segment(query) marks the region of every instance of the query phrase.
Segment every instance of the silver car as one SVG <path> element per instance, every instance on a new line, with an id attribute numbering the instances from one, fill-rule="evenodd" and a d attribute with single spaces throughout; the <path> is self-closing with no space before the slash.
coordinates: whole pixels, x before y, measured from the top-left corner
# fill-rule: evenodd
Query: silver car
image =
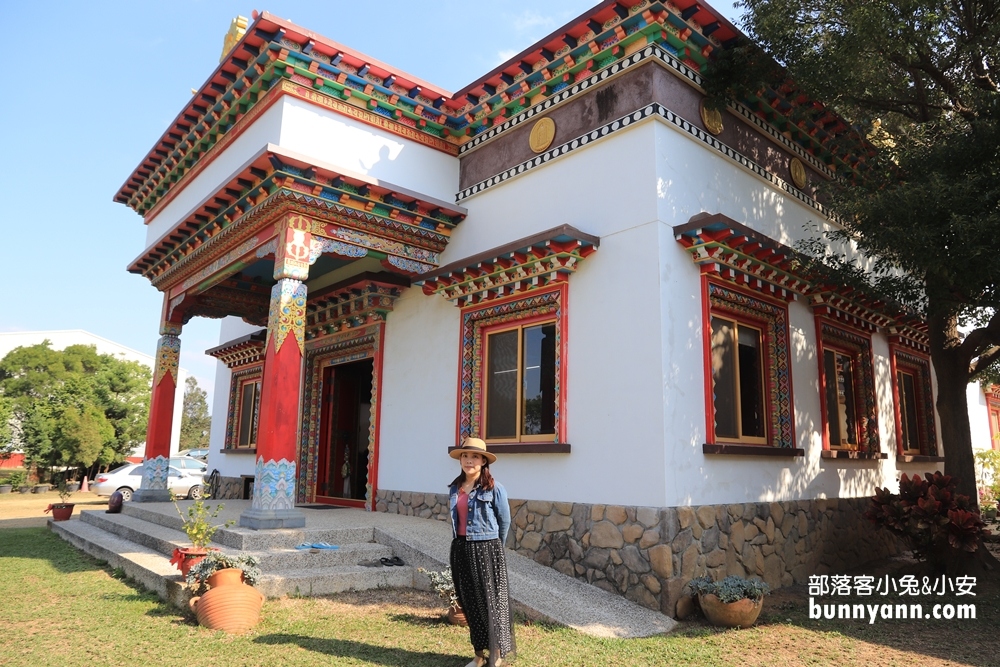
<path id="1" fill-rule="evenodd" d="M 140 489 L 143 472 L 143 464 L 127 464 L 109 472 L 98 475 L 94 483 L 90 486 L 90 490 L 98 496 L 110 496 L 116 491 L 121 492 L 124 501 L 130 501 L 135 490 Z M 168 487 L 175 495 L 195 499 L 202 498 L 204 479 L 204 472 L 198 473 L 194 470 L 188 471 L 183 471 L 170 464 L 168 471 Z"/>

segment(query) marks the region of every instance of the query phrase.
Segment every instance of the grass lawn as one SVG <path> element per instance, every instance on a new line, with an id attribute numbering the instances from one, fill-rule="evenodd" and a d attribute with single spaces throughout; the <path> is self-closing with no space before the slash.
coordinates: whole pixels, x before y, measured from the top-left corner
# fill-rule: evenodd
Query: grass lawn
<path id="1" fill-rule="evenodd" d="M 109 567 L 74 548 L 44 528 L 0 528 L 0 619 L 4 620 L 0 665 L 40 665 L 109 664 L 147 667 L 169 664 L 226 665 L 290 665 L 426 667 L 463 667 L 471 659 L 467 630 L 444 622 L 441 602 L 432 594 L 418 591 L 390 589 L 315 598 L 288 598 L 265 603 L 262 622 L 247 635 L 230 636 L 200 628 L 189 614 L 163 602 L 137 585 L 116 577 Z M 1000 616 L 995 585 L 977 586 L 977 621 L 845 621 L 809 620 L 805 588 L 786 589 L 768 598 L 758 627 L 741 631 L 722 631 L 691 621 L 671 635 L 629 640 L 599 640 L 562 627 L 519 621 L 515 630 L 519 666 L 664 665 L 885 665 L 1000 665 L 994 638 Z"/>

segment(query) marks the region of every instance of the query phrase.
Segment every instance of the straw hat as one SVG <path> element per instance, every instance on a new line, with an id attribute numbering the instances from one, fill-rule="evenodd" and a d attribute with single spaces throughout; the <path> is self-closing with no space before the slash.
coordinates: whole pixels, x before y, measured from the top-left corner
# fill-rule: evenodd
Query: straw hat
<path id="1" fill-rule="evenodd" d="M 452 450 L 449 455 L 455 459 L 460 459 L 462 452 L 469 452 L 477 453 L 485 457 L 490 464 L 494 463 L 497 459 L 496 455 L 491 453 L 486 450 L 486 444 L 482 439 L 471 437 L 466 439 L 462 446 Z"/>

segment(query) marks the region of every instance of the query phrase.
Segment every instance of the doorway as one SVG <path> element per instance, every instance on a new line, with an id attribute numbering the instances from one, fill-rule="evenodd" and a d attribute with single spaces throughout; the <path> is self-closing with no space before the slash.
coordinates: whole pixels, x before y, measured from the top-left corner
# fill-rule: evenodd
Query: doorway
<path id="1" fill-rule="evenodd" d="M 358 500 L 363 505 L 367 492 L 369 460 L 369 433 L 372 392 L 373 360 L 365 359 L 357 361 L 329 366 L 323 369 L 321 422 L 317 469 L 316 501 L 321 502 L 356 505 Z"/>

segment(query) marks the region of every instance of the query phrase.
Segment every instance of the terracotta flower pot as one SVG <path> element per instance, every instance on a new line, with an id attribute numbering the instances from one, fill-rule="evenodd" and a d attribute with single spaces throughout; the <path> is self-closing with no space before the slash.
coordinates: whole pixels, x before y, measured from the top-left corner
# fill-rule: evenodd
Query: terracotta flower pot
<path id="1" fill-rule="evenodd" d="M 763 599 L 755 601 L 746 598 L 730 603 L 722 602 L 715 594 L 699 594 L 698 598 L 702 610 L 711 624 L 722 627 L 745 628 L 752 626 L 758 617 L 763 605 Z"/>
<path id="2" fill-rule="evenodd" d="M 461 626 L 468 626 L 468 621 L 461 606 L 457 604 L 449 607 L 447 614 L 447 618 L 450 623 Z"/>
<path id="3" fill-rule="evenodd" d="M 47 513 L 51 511 L 52 515 L 54 521 L 64 521 L 70 519 L 73 511 L 74 505 L 73 503 L 58 503 L 54 504 L 50 504 L 44 512 Z"/>
<path id="4" fill-rule="evenodd" d="M 231 585 L 239 585 L 243 583 L 243 570 L 239 568 L 227 568 L 218 570 L 207 578 L 206 582 L 210 588 L 214 589 L 220 586 Z"/>
<path id="5" fill-rule="evenodd" d="M 242 633 L 252 628 L 259 622 L 264 596 L 254 588 L 245 584 L 225 585 L 210 590 L 202 596 L 192 598 L 189 603 L 192 611 L 196 614 L 199 624 L 213 630 L 222 630 L 228 633 Z"/>
<path id="6" fill-rule="evenodd" d="M 181 548 L 175 549 L 170 562 L 174 564 L 180 570 L 182 577 L 186 578 L 190 568 L 203 559 L 208 552 L 206 548 L 192 548 Z"/>

